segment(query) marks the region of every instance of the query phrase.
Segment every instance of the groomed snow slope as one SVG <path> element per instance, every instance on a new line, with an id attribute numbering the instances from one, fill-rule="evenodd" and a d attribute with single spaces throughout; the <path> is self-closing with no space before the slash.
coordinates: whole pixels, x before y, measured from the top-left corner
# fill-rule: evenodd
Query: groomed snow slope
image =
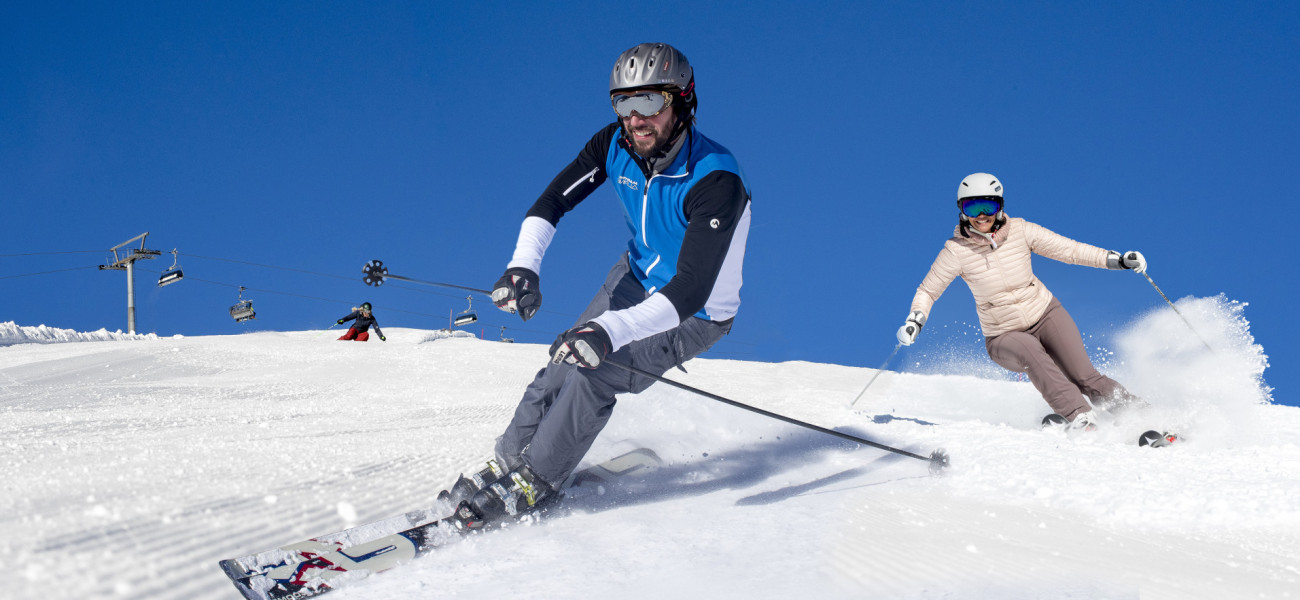
<path id="1" fill-rule="evenodd" d="M 1215 350 L 1206 350 L 1177 317 L 1157 310 L 1128 328 L 1106 370 L 1156 405 L 1148 415 L 1075 437 L 1037 429 L 1046 406 L 1028 383 L 966 376 L 884 373 L 853 410 L 847 406 L 875 370 L 822 364 L 696 360 L 668 377 L 741 402 L 922 454 L 944 446 L 953 458 L 948 475 L 932 478 L 921 461 L 854 445 L 662 385 L 623 399 L 588 458 L 601 459 L 630 446 L 650 446 L 667 461 L 662 469 L 568 501 L 567 514 L 478 536 L 330 595 L 337 598 L 619 597 L 824 598 L 1295 598 L 1300 594 L 1300 410 L 1272 404 L 1260 377 L 1266 361 L 1235 306 L 1218 298 L 1179 302 Z M 335 332 L 265 332 L 226 336 L 164 338 L 107 334 L 85 342 L 73 334 L 39 334 L 10 323 L 0 326 L 0 567 L 7 598 L 237 598 L 215 562 L 423 506 L 462 469 L 487 456 L 525 385 L 545 359 L 545 346 L 499 343 L 420 330 L 389 329 L 389 342 L 335 343 Z M 1138 432 L 1163 425 L 1179 428 L 1189 439 L 1172 449 L 1137 448 Z"/>

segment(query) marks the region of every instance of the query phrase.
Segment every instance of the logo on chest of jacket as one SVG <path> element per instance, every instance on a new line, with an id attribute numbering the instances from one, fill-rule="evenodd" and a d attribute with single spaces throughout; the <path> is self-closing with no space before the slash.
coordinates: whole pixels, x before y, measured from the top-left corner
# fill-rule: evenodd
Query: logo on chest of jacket
<path id="1" fill-rule="evenodd" d="M 635 181 L 625 176 L 619 176 L 618 181 L 618 185 L 625 185 L 634 190 L 638 190 L 638 183 Z"/>

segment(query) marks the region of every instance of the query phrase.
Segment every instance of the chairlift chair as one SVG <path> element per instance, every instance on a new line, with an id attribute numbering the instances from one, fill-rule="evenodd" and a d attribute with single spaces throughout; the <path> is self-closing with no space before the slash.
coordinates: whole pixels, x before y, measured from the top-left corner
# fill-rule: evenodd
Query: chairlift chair
<path id="1" fill-rule="evenodd" d="M 472 296 L 467 296 L 466 298 L 469 303 L 469 307 L 459 315 L 453 319 L 453 326 L 459 327 L 471 324 L 477 322 L 477 316 L 472 310 Z"/>
<path id="2" fill-rule="evenodd" d="M 178 253 L 176 249 L 173 249 L 172 253 L 174 257 L 173 265 L 160 276 L 157 283 L 157 287 L 163 287 L 179 281 L 183 278 L 183 272 L 178 266 Z"/>
<path id="3" fill-rule="evenodd" d="M 513 343 L 515 339 L 506 337 L 505 333 L 506 329 L 506 326 L 501 326 L 501 336 L 500 341 L 506 343 Z"/>
<path id="4" fill-rule="evenodd" d="M 242 293 L 246 288 L 240 285 L 239 292 L 239 302 L 231 306 L 229 310 L 231 316 L 237 322 L 243 322 L 255 318 L 255 314 L 251 300 L 243 300 Z"/>

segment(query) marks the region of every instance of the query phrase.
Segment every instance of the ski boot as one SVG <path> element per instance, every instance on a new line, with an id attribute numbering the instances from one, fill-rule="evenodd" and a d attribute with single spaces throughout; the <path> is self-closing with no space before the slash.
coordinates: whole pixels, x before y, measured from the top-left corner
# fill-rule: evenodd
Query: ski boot
<path id="1" fill-rule="evenodd" d="M 1078 431 L 1087 432 L 1092 432 L 1098 429 L 1096 418 L 1091 411 L 1077 414 L 1074 420 L 1069 423 L 1069 431 L 1074 432 Z"/>
<path id="2" fill-rule="evenodd" d="M 473 474 L 468 478 L 462 473 L 448 491 L 444 490 L 438 494 L 438 500 L 445 501 L 453 506 L 457 506 L 473 497 L 475 493 L 489 483 L 495 481 L 505 475 L 505 471 L 501 467 L 495 458 L 487 461 L 483 468 Z"/>
<path id="3" fill-rule="evenodd" d="M 531 471 L 527 465 L 521 465 L 507 475 L 478 490 L 468 502 L 467 506 L 479 519 L 489 522 L 499 521 L 506 517 L 517 518 L 541 509 L 557 501 L 561 496 L 558 491 Z"/>
<path id="4" fill-rule="evenodd" d="M 443 519 L 446 522 L 451 523 L 456 530 L 462 533 L 469 533 L 484 528 L 489 522 L 475 511 L 468 500 L 459 503 L 452 515 Z"/>
<path id="5" fill-rule="evenodd" d="M 1085 412 L 1077 415 L 1073 421 L 1068 421 L 1060 415 L 1053 413 L 1047 415 L 1042 419 L 1041 423 L 1042 429 L 1065 430 L 1072 432 L 1077 431 L 1085 431 L 1089 432 L 1097 430 L 1097 424 L 1092 412 Z"/>

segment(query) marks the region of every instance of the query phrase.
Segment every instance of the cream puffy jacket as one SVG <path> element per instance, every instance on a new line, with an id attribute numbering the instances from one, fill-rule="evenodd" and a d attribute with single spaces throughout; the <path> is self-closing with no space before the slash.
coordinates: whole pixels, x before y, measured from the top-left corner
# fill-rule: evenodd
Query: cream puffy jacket
<path id="1" fill-rule="evenodd" d="M 983 333 L 987 339 L 1008 332 L 1026 330 L 1042 318 L 1054 296 L 1032 272 L 1030 255 L 1037 254 L 1066 263 L 1103 268 L 1107 267 L 1108 250 L 1075 241 L 1020 218 L 1008 218 L 1007 223 L 990 237 L 971 230 L 969 238 L 961 236 L 960 226 L 945 244 L 914 296 L 911 309 L 928 316 L 931 308 L 953 280 L 960 275 L 972 292 Z"/>

